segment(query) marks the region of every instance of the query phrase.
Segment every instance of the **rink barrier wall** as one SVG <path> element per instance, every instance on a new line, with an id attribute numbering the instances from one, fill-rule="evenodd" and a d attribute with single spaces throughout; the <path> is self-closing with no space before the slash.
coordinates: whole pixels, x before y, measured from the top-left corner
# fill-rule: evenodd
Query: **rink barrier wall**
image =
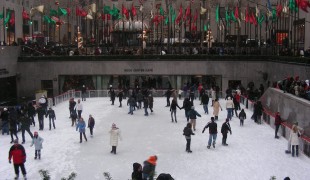
<path id="1" fill-rule="evenodd" d="M 306 156 L 310 157 L 310 138 L 304 135 L 302 135 L 300 139 L 299 137 L 300 142 L 299 144 L 299 148 Z M 275 112 L 268 111 L 268 110 L 264 108 L 262 119 L 265 123 L 269 125 L 274 129 L 275 129 L 275 124 L 274 126 L 275 118 Z M 290 135 L 290 132 L 292 128 L 292 124 L 285 122 L 284 122 L 280 125 L 282 125 L 279 129 L 279 133 L 285 138 L 288 140 Z M 254 111 L 254 101 L 250 100 L 245 96 L 242 95 L 240 101 L 248 110 Z M 283 119 L 284 121 L 286 120 L 284 119 Z"/>

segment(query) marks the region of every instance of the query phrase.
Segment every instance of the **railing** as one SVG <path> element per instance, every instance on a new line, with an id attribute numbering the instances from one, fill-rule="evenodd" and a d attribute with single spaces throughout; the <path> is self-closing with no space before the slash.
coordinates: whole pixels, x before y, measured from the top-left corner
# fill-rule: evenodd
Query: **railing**
<path id="1" fill-rule="evenodd" d="M 299 147 L 303 152 L 303 153 L 309 157 L 310 157 L 310 138 L 304 135 L 302 135 L 300 139 L 300 147 Z M 274 130 L 275 128 L 275 124 L 274 126 L 275 118 L 275 112 L 267 111 L 269 110 L 264 109 L 262 117 L 265 123 L 269 124 Z M 292 128 L 292 124 L 286 123 L 288 122 L 283 122 L 281 128 L 279 128 L 279 133 L 284 137 L 287 139 L 289 138 L 290 132 Z M 246 108 L 252 111 L 254 111 L 254 102 L 248 99 L 244 96 L 241 96 L 241 100 L 240 102 L 246 106 Z"/>

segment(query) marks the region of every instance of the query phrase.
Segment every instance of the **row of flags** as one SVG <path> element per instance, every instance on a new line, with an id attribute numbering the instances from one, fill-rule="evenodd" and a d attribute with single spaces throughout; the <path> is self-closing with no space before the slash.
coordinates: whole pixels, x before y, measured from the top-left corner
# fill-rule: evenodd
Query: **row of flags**
<path id="1" fill-rule="evenodd" d="M 274 21 L 284 13 L 288 13 L 288 11 L 296 12 L 300 9 L 305 12 L 308 12 L 308 8 L 310 8 L 310 4 L 308 0 L 289 0 L 283 5 L 279 4 L 275 7 L 271 6 L 270 0 L 267 0 L 267 10 L 266 14 L 261 13 L 257 5 L 255 8 L 255 12 L 249 11 L 249 7 L 246 6 L 245 13 L 239 13 L 239 8 L 236 6 L 233 10 L 225 9 L 225 19 L 227 26 L 232 22 L 237 22 L 240 24 L 241 20 L 255 25 L 261 25 L 264 20 L 270 19 Z M 104 22 L 106 20 L 131 19 L 138 15 L 136 7 L 132 4 L 130 8 L 126 8 L 123 4 L 120 11 L 114 4 L 113 7 L 108 6 L 104 6 L 101 10 L 97 11 L 96 3 L 93 3 L 83 8 L 78 6 L 77 5 L 75 15 L 78 17 L 84 17 L 87 19 L 101 18 Z M 156 25 L 163 21 L 165 24 L 171 23 L 181 24 L 181 22 L 192 25 L 195 29 L 195 24 L 198 18 L 198 14 L 203 15 L 207 13 L 207 9 L 201 6 L 199 12 L 196 9 L 193 14 L 190 3 L 184 11 L 183 11 L 182 3 L 179 9 L 178 15 L 171 4 L 168 8 L 166 13 L 161 5 L 155 14 L 151 10 L 150 15 L 151 21 Z M 44 14 L 44 4 L 30 9 L 29 14 L 24 8 L 22 12 L 22 18 L 25 20 L 30 20 L 32 16 L 38 13 L 42 14 L 44 22 L 54 24 L 61 24 L 65 23 L 59 18 L 63 16 L 67 16 L 71 14 L 71 8 L 66 8 L 58 7 L 58 9 L 51 9 Z M 8 10 L 5 17 L 4 22 L 5 25 L 9 23 L 12 25 L 15 23 L 15 15 L 14 11 Z M 220 8 L 218 4 L 216 7 L 215 18 L 216 22 L 220 22 Z M 141 1 L 139 10 L 143 12 L 143 1 Z M 4 11 L 0 15 L 0 19 L 4 19 Z"/>

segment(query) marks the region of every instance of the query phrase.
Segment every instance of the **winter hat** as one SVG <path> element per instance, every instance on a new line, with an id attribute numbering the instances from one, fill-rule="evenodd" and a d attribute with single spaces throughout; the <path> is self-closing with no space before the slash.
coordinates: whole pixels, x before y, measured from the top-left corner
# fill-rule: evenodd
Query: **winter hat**
<path id="1" fill-rule="evenodd" d="M 155 165 L 156 165 L 156 163 L 157 159 L 158 159 L 156 155 L 152 156 L 151 155 L 147 161 L 152 164 Z"/>
<path id="2" fill-rule="evenodd" d="M 7 108 L 2 109 L 5 111 L 7 111 Z"/>
<path id="3" fill-rule="evenodd" d="M 38 132 L 36 131 L 35 130 L 34 135 L 38 135 Z"/>
<path id="4" fill-rule="evenodd" d="M 211 117 L 211 121 L 214 121 L 216 119 L 213 117 Z"/>
<path id="5" fill-rule="evenodd" d="M 114 122 L 112 125 L 112 128 L 116 128 L 116 124 Z"/>

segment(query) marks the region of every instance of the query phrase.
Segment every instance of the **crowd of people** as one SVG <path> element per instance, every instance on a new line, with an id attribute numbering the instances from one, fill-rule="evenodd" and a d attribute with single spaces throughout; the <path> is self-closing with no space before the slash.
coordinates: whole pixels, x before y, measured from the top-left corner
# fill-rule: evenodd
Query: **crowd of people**
<path id="1" fill-rule="evenodd" d="M 310 87 L 309 80 L 301 80 L 298 76 L 292 77 L 290 76 L 273 84 L 273 87 L 278 89 L 283 90 L 284 93 L 289 93 L 305 99 L 310 100 Z"/>
<path id="2" fill-rule="evenodd" d="M 228 134 L 232 135 L 232 129 L 230 125 L 233 116 L 239 118 L 241 128 L 244 124 L 244 120 L 247 119 L 247 115 L 240 105 L 241 89 L 226 91 L 225 105 L 219 104 L 219 93 L 217 87 L 213 86 L 210 90 L 206 90 L 200 83 L 196 89 L 195 86 L 184 86 L 182 90 L 168 89 L 164 95 L 167 99 L 167 106 L 171 113 L 171 123 L 177 123 L 177 108 L 180 110 L 184 109 L 187 122 L 183 132 L 186 142 L 185 152 L 192 153 L 191 146 L 191 136 L 195 135 L 197 117 L 201 117 L 200 113 L 195 110 L 194 101 L 197 97 L 200 103 L 195 106 L 201 105 L 205 114 L 209 114 L 209 107 L 213 107 L 213 115 L 203 129 L 202 134 L 209 128 L 209 139 L 207 144 L 207 148 L 216 147 L 216 142 L 218 131 L 218 117 L 220 112 L 226 109 L 227 115 L 219 130 L 222 135 L 222 146 L 228 146 L 227 140 Z M 24 164 L 26 160 L 26 154 L 22 145 L 25 143 L 25 133 L 27 131 L 32 141 L 31 146 L 35 145 L 35 159 L 41 159 L 41 152 L 43 141 L 38 132 L 32 133 L 30 129 L 31 125 L 35 126 L 34 114 L 38 114 L 39 127 L 39 131 L 44 131 L 44 118 L 49 118 L 49 130 L 56 129 L 55 125 L 56 113 L 52 108 L 48 108 L 46 96 L 42 96 L 35 105 L 31 103 L 25 106 L 10 108 L 4 108 L 1 113 L 2 125 L 2 135 L 11 133 L 11 143 L 14 143 L 9 152 L 9 163 L 13 157 L 13 160 L 16 178 L 19 178 L 19 167 L 26 180 L 26 170 Z M 87 122 L 84 121 L 83 114 L 85 114 L 83 106 L 83 101 L 87 101 L 84 95 L 82 101 L 78 98 L 77 103 L 73 97 L 69 101 L 69 111 L 72 122 L 71 126 L 75 126 L 77 131 L 79 132 L 80 142 L 88 141 L 86 134 L 86 128 L 89 128 L 90 136 L 94 135 L 95 118 L 90 114 Z M 152 91 L 146 88 L 143 89 L 135 88 L 127 101 L 129 108 L 128 114 L 133 115 L 135 111 L 143 108 L 145 117 L 153 112 L 154 100 L 152 95 Z M 142 165 L 138 163 L 133 163 L 133 168 L 132 179 L 139 180 L 152 180 L 155 174 L 155 168 L 158 157 L 154 155 L 149 157 Z M 289 139 L 290 153 L 294 156 L 298 156 L 299 140 L 302 130 L 294 123 Z M 112 148 L 111 153 L 116 155 L 119 141 L 122 137 L 120 128 L 113 122 L 110 132 L 110 144 Z M 114 106 L 114 102 L 117 96 L 119 100 L 119 106 L 121 109 L 124 96 L 122 89 L 117 91 L 111 86 L 109 90 L 111 105 Z M 256 101 L 254 107 L 252 118 L 256 123 L 261 124 L 261 120 L 263 108 L 260 101 Z M 275 118 L 275 139 L 280 138 L 277 134 L 280 126 L 284 122 L 281 118 L 278 112 Z M 157 179 L 161 180 L 170 179 L 174 179 L 168 174 L 160 174 Z M 17 134 L 18 130 L 22 130 L 22 144 L 19 143 L 19 139 Z M 178 100 L 184 98 L 182 106 L 178 105 Z"/>

